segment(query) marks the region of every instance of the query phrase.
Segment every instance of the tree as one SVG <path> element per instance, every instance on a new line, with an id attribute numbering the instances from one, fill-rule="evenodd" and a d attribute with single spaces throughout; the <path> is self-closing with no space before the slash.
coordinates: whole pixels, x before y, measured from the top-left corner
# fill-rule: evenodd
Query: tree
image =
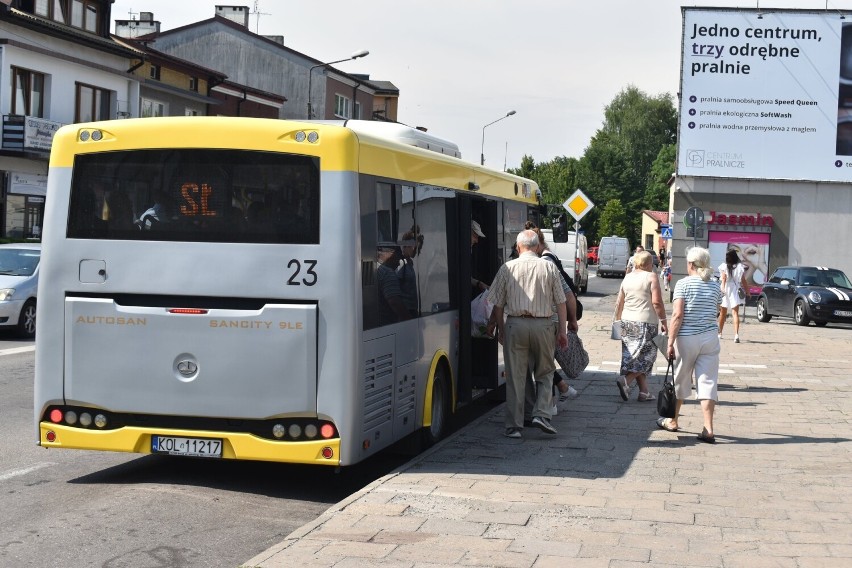
<path id="1" fill-rule="evenodd" d="M 542 193 L 542 203 L 559 207 L 576 188 L 577 170 L 577 158 L 558 157 L 547 163 L 535 164 L 532 157 L 526 155 L 522 158 L 521 167 L 516 169 L 510 169 L 509 173 L 532 179 L 537 182 Z"/>
<path id="2" fill-rule="evenodd" d="M 677 114 L 670 94 L 665 94 L 651 97 L 632 85 L 619 93 L 605 109 L 605 120 L 602 130 L 615 138 L 622 145 L 634 174 L 643 182 L 647 180 L 651 165 L 658 155 L 662 147 L 675 142 L 677 130 Z M 645 183 L 641 183 L 644 190 Z"/>
<path id="3" fill-rule="evenodd" d="M 668 183 L 676 167 L 676 144 L 667 144 L 661 148 L 659 153 L 651 168 L 644 199 L 647 209 L 662 211 L 668 211 L 670 188 Z"/>
<path id="4" fill-rule="evenodd" d="M 598 222 L 598 234 L 603 236 L 612 235 L 623 236 L 627 234 L 627 215 L 621 202 L 617 199 L 612 199 L 607 202 L 600 215 Z"/>
<path id="5" fill-rule="evenodd" d="M 677 129 L 677 114 L 670 94 L 649 96 L 632 85 L 622 90 L 605 109 L 605 119 L 600 129 L 595 133 L 580 159 L 559 157 L 547 163 L 535 164 L 531 156 L 524 156 L 521 168 L 512 172 L 535 180 L 542 190 L 544 203 L 560 204 L 578 187 L 597 205 L 582 220 L 581 225 L 591 243 L 596 242 L 598 237 L 613 234 L 613 228 L 603 215 L 612 200 L 617 200 L 624 214 L 622 228 L 615 233 L 638 241 L 643 209 L 668 209 L 667 189 L 661 188 L 674 168 L 674 146 Z M 660 181 L 664 169 L 668 169 L 665 180 Z"/>
<path id="6" fill-rule="evenodd" d="M 650 97 L 635 87 L 629 86 L 615 97 L 613 101 L 606 107 L 604 124 L 594 135 L 581 160 L 582 182 L 588 190 L 587 194 L 596 203 L 607 203 L 613 199 L 619 199 L 626 212 L 626 230 L 622 234 L 633 240 L 637 240 L 641 226 L 641 210 L 649 208 L 645 198 L 651 166 L 658 155 L 661 147 L 674 142 L 677 128 L 677 115 L 669 94 Z M 599 227 L 602 213 L 598 213 L 597 235 L 611 234 Z"/>

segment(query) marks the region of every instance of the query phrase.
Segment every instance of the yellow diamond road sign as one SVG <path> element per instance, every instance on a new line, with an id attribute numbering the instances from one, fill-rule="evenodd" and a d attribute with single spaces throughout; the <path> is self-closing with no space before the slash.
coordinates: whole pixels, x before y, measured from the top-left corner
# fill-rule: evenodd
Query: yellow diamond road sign
<path id="1" fill-rule="evenodd" d="M 563 207 L 578 221 L 590 211 L 594 206 L 593 202 L 578 188 L 563 204 Z"/>

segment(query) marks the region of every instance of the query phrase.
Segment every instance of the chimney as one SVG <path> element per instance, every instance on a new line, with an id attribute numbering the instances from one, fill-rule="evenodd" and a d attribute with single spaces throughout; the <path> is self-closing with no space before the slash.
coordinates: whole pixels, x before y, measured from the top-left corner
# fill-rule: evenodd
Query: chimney
<path id="1" fill-rule="evenodd" d="M 123 20 L 115 20 L 115 35 L 119 37 L 128 38 L 132 39 L 141 36 L 160 32 L 161 22 L 154 20 L 154 12 L 140 12 L 139 19 Z"/>
<path id="2" fill-rule="evenodd" d="M 215 5 L 215 14 L 248 28 L 249 20 L 249 8 L 246 6 L 233 6 Z"/>

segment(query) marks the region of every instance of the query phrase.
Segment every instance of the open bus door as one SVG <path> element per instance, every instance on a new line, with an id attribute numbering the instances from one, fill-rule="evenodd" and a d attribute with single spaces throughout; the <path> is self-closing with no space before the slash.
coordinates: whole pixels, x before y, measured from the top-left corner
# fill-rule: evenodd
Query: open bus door
<path id="1" fill-rule="evenodd" d="M 458 231 L 460 258 L 458 275 L 460 316 L 458 390 L 459 402 L 467 402 L 471 400 L 474 389 L 496 389 L 498 385 L 498 352 L 499 344 L 495 339 L 472 337 L 471 330 L 472 326 L 470 304 L 480 292 L 471 284 L 471 279 L 480 280 L 490 285 L 503 259 L 502 237 L 499 233 L 497 220 L 498 202 L 465 196 L 458 200 Z M 475 246 L 471 247 L 471 221 L 476 221 L 485 235 Z M 469 253 L 469 261 L 464 257 Z"/>

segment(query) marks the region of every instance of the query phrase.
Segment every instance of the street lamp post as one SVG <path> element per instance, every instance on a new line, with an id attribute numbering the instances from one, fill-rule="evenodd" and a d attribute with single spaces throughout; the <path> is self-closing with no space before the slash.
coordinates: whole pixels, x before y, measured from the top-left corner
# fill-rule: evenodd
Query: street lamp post
<path id="1" fill-rule="evenodd" d="M 481 165 L 484 165 L 485 162 L 484 157 L 484 148 L 485 132 L 485 128 L 510 116 L 516 114 L 516 110 L 510 110 L 506 115 L 499 118 L 498 119 L 487 124 L 482 128 L 482 136 L 481 159 Z"/>
<path id="2" fill-rule="evenodd" d="M 344 59 L 318 64 L 309 68 L 309 79 L 307 103 L 307 117 L 309 120 L 313 117 L 313 113 L 311 101 L 312 77 L 314 69 L 327 66 L 338 63 L 356 59 L 367 56 L 370 52 L 367 50 L 361 50 Z"/>

